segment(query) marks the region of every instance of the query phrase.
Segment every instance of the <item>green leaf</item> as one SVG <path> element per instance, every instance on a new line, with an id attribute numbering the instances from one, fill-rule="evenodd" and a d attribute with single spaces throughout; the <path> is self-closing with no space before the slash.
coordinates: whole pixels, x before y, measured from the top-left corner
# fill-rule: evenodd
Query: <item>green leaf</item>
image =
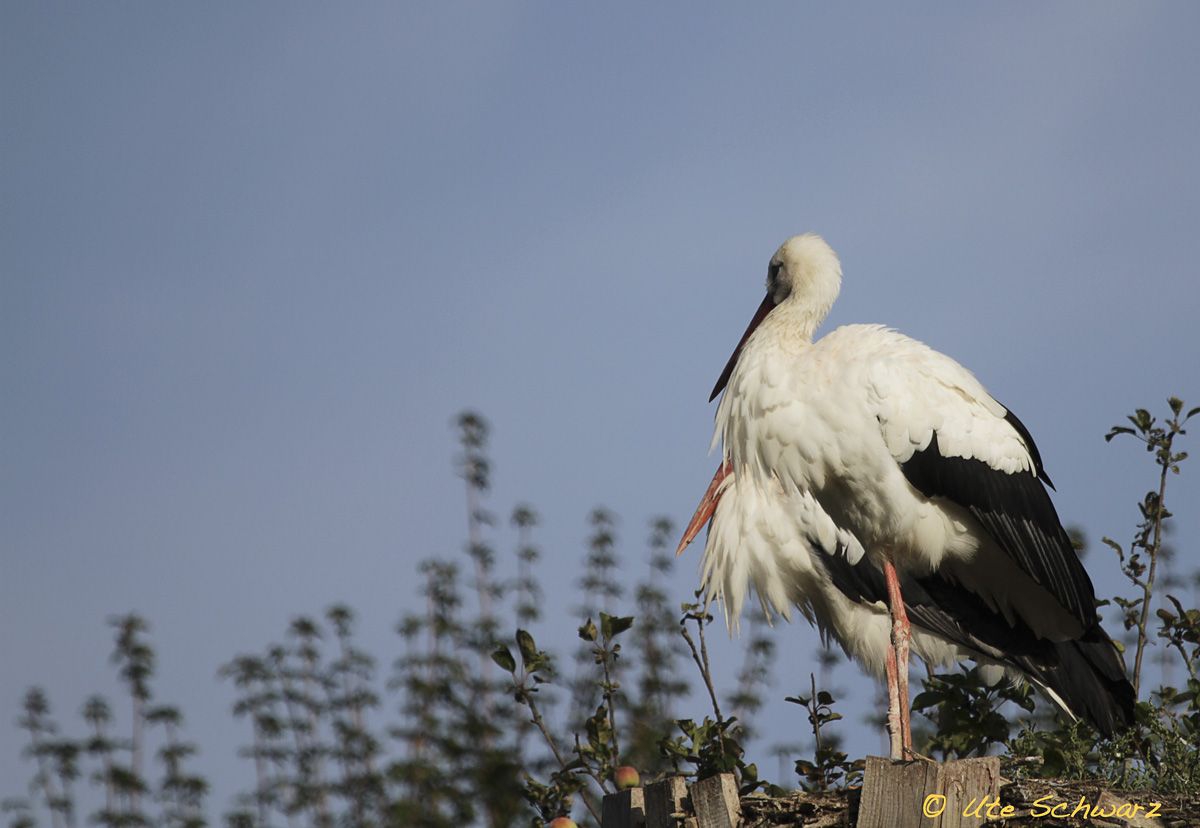
<path id="1" fill-rule="evenodd" d="M 521 655 L 523 662 L 527 667 L 538 660 L 538 652 L 535 641 L 530 633 L 522 629 L 518 629 L 516 633 L 516 639 Z"/>
<path id="2" fill-rule="evenodd" d="M 597 637 L 597 628 L 590 617 L 584 625 L 580 626 L 578 630 L 578 635 L 582 640 L 594 642 Z"/>
<path id="3" fill-rule="evenodd" d="M 501 646 L 494 651 L 491 655 L 492 660 L 503 669 L 510 673 L 515 673 L 516 667 L 516 663 L 514 657 L 507 647 Z"/>
<path id="4" fill-rule="evenodd" d="M 912 709 L 919 710 L 935 706 L 942 701 L 942 693 L 935 691 L 923 691 L 916 696 L 912 703 Z"/>
<path id="5" fill-rule="evenodd" d="M 605 639 L 612 639 L 628 629 L 633 625 L 634 617 L 623 617 L 611 616 L 602 612 L 600 613 L 601 623 L 601 630 Z"/>
<path id="6" fill-rule="evenodd" d="M 634 624 L 635 619 L 632 615 L 627 617 L 618 617 L 613 620 L 614 628 L 613 635 L 616 636 L 630 629 Z"/>

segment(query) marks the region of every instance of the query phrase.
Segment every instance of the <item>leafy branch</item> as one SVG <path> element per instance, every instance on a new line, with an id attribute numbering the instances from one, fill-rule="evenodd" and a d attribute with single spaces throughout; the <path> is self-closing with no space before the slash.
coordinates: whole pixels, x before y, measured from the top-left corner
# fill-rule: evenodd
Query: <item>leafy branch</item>
<path id="1" fill-rule="evenodd" d="M 1117 596 L 1114 601 L 1123 611 L 1122 621 L 1126 630 L 1137 629 L 1137 634 L 1133 678 L 1135 696 L 1140 696 L 1143 656 L 1149 641 L 1148 625 L 1158 565 L 1162 557 L 1164 524 L 1172 515 L 1166 507 L 1166 492 L 1168 473 L 1180 474 L 1179 464 L 1188 457 L 1187 452 L 1175 452 L 1174 439 L 1186 433 L 1183 425 L 1200 410 L 1198 406 L 1183 414 L 1184 402 L 1175 396 L 1167 400 L 1173 416 L 1161 424 L 1145 409 L 1138 408 L 1133 415 L 1127 417 L 1132 426 L 1114 425 L 1104 437 L 1107 442 L 1120 435 L 1128 435 L 1143 443 L 1147 451 L 1153 453 L 1159 469 L 1158 487 L 1146 493 L 1139 505 L 1141 520 L 1127 553 L 1121 545 L 1106 536 L 1102 541 L 1117 553 L 1123 573 L 1142 593 L 1132 600 Z"/>

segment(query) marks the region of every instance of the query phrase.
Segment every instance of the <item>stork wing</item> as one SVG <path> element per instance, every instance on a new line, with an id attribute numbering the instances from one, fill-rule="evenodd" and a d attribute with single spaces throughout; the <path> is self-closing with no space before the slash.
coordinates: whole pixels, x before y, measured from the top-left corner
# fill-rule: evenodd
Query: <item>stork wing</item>
<path id="1" fill-rule="evenodd" d="M 1132 723 L 1134 696 L 1113 642 L 1097 623 L 1077 639 L 1055 643 L 1039 637 L 1022 622 L 1012 623 L 936 572 L 920 577 L 901 573 L 901 590 L 909 617 L 916 628 L 944 638 L 982 656 L 1017 669 L 1039 685 L 1055 703 L 1074 716 L 1088 719 L 1107 736 Z M 813 550 L 835 586 L 850 600 L 881 605 L 888 599 L 883 572 L 869 558 L 852 565 L 843 554 L 831 553 L 814 543 Z"/>
<path id="2" fill-rule="evenodd" d="M 1097 621 L 1094 590 L 1042 482 L 1050 483 L 1030 434 L 1015 416 L 991 397 L 968 371 L 949 358 L 910 339 L 900 355 L 903 365 L 888 365 L 886 360 L 871 371 L 883 437 L 907 481 L 926 498 L 947 500 L 965 509 L 1028 578 L 1047 591 L 1086 630 Z"/>

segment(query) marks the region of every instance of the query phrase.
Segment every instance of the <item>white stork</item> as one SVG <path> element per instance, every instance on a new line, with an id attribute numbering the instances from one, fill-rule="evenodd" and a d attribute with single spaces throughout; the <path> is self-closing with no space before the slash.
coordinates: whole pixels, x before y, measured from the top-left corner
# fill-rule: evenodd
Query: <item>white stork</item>
<path id="1" fill-rule="evenodd" d="M 992 668 L 988 673 L 1031 681 L 1070 716 L 1086 718 L 1107 736 L 1132 722 L 1134 695 L 1112 641 L 1099 625 L 1094 591 L 1043 484 L 1051 485 L 1031 436 L 1016 416 L 991 397 L 972 374 L 948 357 L 881 325 L 843 326 L 814 342 L 813 335 L 839 294 L 842 270 L 834 252 L 818 235 L 806 234 L 785 241 L 769 262 L 767 294 L 717 382 L 709 401 L 725 390 L 717 411 L 713 445 L 722 444 L 722 461 L 678 548 L 680 553 L 711 518 L 701 577 L 706 588 L 722 602 L 728 624 L 735 626 L 749 585 L 753 585 L 764 610 L 789 618 L 792 605 L 874 674 L 887 676 L 892 758 L 912 757 L 907 680 L 910 645 L 929 664 L 947 665 L 968 657 Z"/>

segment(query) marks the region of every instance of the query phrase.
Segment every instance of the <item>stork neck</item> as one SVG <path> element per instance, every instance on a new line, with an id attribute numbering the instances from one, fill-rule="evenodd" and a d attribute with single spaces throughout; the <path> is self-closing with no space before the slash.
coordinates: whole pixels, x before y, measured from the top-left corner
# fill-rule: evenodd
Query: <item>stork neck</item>
<path id="1" fill-rule="evenodd" d="M 770 323 L 791 338 L 802 340 L 807 343 L 811 343 L 816 330 L 824 320 L 831 308 L 827 305 L 814 305 L 810 303 L 795 301 L 796 297 L 789 297 L 775 308 L 765 322 Z"/>

